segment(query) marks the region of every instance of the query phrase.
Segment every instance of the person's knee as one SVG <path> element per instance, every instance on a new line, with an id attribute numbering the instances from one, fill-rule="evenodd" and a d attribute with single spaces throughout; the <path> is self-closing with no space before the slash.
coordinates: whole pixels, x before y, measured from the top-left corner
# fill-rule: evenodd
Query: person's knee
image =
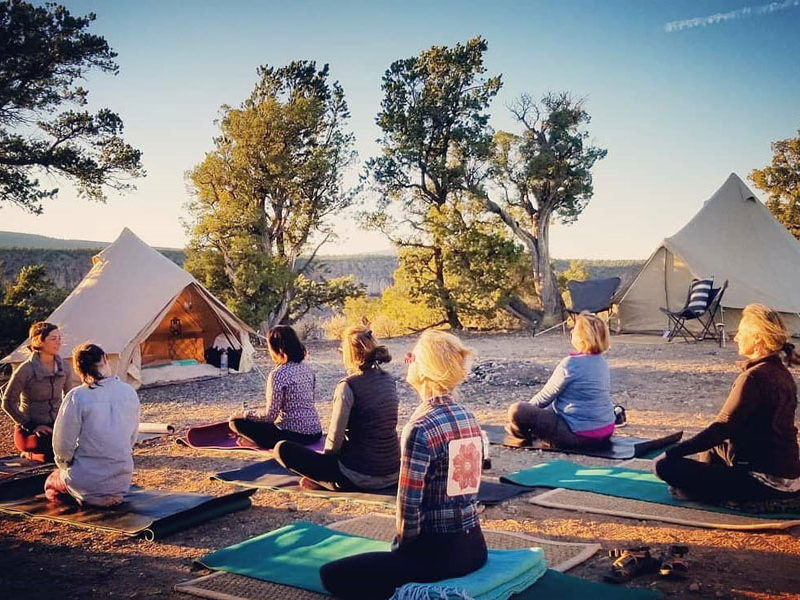
<path id="1" fill-rule="evenodd" d="M 659 478 L 668 483 L 673 480 L 677 465 L 677 461 L 668 457 L 665 457 L 655 463 L 655 473 Z"/>
<path id="2" fill-rule="evenodd" d="M 320 578 L 323 588 L 336 597 L 341 597 L 343 594 L 343 590 L 340 582 L 344 579 L 339 575 L 340 567 L 337 563 L 340 561 L 334 561 L 329 563 L 323 564 L 320 568 Z"/>
<path id="3" fill-rule="evenodd" d="M 285 440 L 281 440 L 276 443 L 273 449 L 273 455 L 277 462 L 286 468 L 286 446 L 291 443 Z"/>
<path id="4" fill-rule="evenodd" d="M 518 423 L 518 418 L 520 414 L 522 402 L 515 402 L 510 405 L 507 411 L 507 417 L 510 422 L 514 423 Z"/>

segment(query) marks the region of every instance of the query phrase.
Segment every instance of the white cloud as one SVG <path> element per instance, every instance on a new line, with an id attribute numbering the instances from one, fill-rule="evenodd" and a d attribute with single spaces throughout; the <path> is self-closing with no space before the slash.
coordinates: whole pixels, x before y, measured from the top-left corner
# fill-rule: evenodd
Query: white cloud
<path id="1" fill-rule="evenodd" d="M 765 15 L 793 8 L 800 7 L 800 0 L 785 0 L 781 2 L 772 2 L 768 4 L 759 6 L 749 6 L 723 13 L 718 13 L 704 17 L 698 17 L 690 19 L 670 22 L 665 25 L 665 30 L 667 33 L 699 27 L 703 27 L 737 19 L 747 17 Z"/>

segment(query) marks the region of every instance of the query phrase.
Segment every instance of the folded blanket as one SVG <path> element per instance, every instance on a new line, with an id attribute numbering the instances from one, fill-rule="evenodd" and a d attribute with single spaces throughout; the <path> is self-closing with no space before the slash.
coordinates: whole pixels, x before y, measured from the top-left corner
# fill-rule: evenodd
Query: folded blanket
<path id="1" fill-rule="evenodd" d="M 197 560 L 209 569 L 221 570 L 276 583 L 327 594 L 322 585 L 318 574 L 323 564 L 360 553 L 389 550 L 390 543 L 338 532 L 306 521 L 301 521 L 226 548 Z M 528 587 L 546 571 L 546 562 L 541 548 L 520 550 L 490 550 L 488 563 L 477 571 L 464 577 L 445 580 L 432 585 L 444 589 L 457 589 L 477 600 L 503 600 L 511 595 Z M 429 595 L 416 597 L 437 598 Z"/>
<path id="2" fill-rule="evenodd" d="M 519 550 L 500 550 L 490 549 L 487 563 L 481 568 L 465 576 L 443 580 L 432 584 L 411 583 L 400 587 L 395 593 L 391 600 L 505 600 L 511 596 L 526 589 L 543 576 L 547 569 L 546 561 L 541 547 Z"/>

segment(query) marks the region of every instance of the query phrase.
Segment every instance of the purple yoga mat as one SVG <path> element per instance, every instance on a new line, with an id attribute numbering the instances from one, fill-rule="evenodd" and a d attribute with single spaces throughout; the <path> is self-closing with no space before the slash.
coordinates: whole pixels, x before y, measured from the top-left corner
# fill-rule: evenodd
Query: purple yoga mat
<path id="1" fill-rule="evenodd" d="M 228 421 L 190 428 L 184 438 L 180 438 L 179 442 L 189 447 L 201 449 L 230 450 L 248 450 L 256 452 L 271 452 L 270 449 L 242 445 L 238 443 L 239 436 L 229 428 Z M 316 451 L 323 451 L 325 440 L 324 436 L 308 447 Z"/>

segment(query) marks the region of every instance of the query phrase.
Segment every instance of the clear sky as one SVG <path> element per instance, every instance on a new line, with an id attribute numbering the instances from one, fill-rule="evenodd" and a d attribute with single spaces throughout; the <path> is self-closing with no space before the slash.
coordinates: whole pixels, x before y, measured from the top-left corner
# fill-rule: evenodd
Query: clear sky
<path id="1" fill-rule="evenodd" d="M 794 136 L 800 127 L 800 0 L 732 0 L 456 1 L 222 1 L 135 0 L 111 2 L 76 0 L 64 3 L 74 14 L 97 13 L 92 30 L 104 36 L 119 55 L 120 75 L 93 74 L 87 82 L 92 107 L 108 106 L 124 117 L 126 140 L 142 150 L 148 176 L 138 182 L 136 191 L 99 205 L 76 199 L 68 183 L 38 218 L 7 206 L 0 209 L 0 229 L 59 237 L 112 241 L 125 225 L 153 245 L 179 247 L 187 240 L 182 224 L 189 195 L 184 175 L 211 150 L 220 104 L 238 105 L 255 85 L 257 65 L 279 66 L 298 58 L 330 64 L 332 76 L 342 83 L 349 103 L 360 162 L 377 153 L 379 131 L 373 122 L 381 101 L 380 78 L 392 60 L 411 56 L 432 45 L 449 45 L 479 34 L 488 39 L 488 74 L 502 73 L 504 86 L 492 107 L 492 125 L 497 129 L 513 128 L 506 106 L 523 91 L 541 97 L 545 92 L 565 90 L 587 98 L 593 141 L 610 152 L 594 169 L 595 195 L 576 225 L 553 228 L 551 248 L 555 257 L 646 258 L 663 238 L 676 232 L 733 171 L 745 179 L 751 170 L 770 163 L 770 142 Z M 390 246 L 377 234 L 359 232 L 345 215 L 337 225 L 341 240 L 322 251 L 327 254 L 385 250 Z"/>

